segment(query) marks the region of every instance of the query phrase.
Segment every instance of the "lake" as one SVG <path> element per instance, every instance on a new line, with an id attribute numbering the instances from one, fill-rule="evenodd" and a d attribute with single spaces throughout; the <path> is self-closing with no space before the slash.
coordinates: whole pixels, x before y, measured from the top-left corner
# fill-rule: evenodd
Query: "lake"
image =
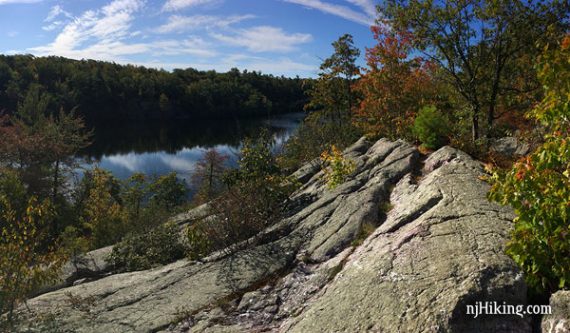
<path id="1" fill-rule="evenodd" d="M 81 152 L 80 156 L 89 160 L 81 165 L 85 168 L 92 168 L 96 166 L 109 171 L 119 179 L 125 179 L 135 173 L 158 176 L 174 172 L 190 186 L 190 179 L 196 162 L 201 159 L 206 150 L 213 148 L 221 153 L 229 156 L 228 165 L 235 165 L 241 144 L 245 137 L 255 137 L 262 128 L 268 128 L 275 141 L 275 152 L 279 151 L 282 146 L 295 131 L 304 117 L 304 113 L 293 113 L 289 114 L 250 119 L 185 121 L 167 122 L 125 123 L 121 124 L 113 123 L 94 125 L 95 131 L 92 144 Z"/>

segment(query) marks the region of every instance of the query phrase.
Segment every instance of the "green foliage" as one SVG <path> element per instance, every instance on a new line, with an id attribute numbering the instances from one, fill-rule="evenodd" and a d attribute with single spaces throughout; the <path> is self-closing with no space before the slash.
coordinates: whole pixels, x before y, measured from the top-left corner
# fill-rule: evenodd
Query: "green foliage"
<path id="1" fill-rule="evenodd" d="M 79 229 L 73 226 L 67 226 L 64 230 L 60 237 L 60 243 L 65 252 L 67 253 L 72 263 L 76 265 L 80 256 L 88 251 L 90 247 L 89 240 L 82 235 Z"/>
<path id="2" fill-rule="evenodd" d="M 170 174 L 158 177 L 150 186 L 150 190 L 152 194 L 150 198 L 150 203 L 167 209 L 171 209 L 183 203 L 186 198 L 186 188 L 183 182 L 178 180 L 176 173 L 170 173 Z"/>
<path id="3" fill-rule="evenodd" d="M 26 204 L 22 206 L 21 201 L 11 202 L 15 198 L 0 192 L 0 315 L 0 330 L 9 329 L 13 324 L 14 317 L 13 312 L 17 306 L 25 300 L 28 294 L 40 286 L 54 279 L 65 261 L 65 254 L 50 246 L 46 247 L 49 241 L 49 235 L 46 231 L 49 222 L 53 215 L 53 210 L 48 200 L 40 202 L 34 197 L 29 198 Z"/>
<path id="4" fill-rule="evenodd" d="M 442 112 L 438 110 L 434 105 L 421 108 L 415 120 L 413 129 L 414 133 L 426 148 L 431 149 L 437 149 L 448 143 L 448 137 L 450 134 L 450 128 L 449 121 Z"/>
<path id="5" fill-rule="evenodd" d="M 345 34 L 332 44 L 335 51 L 330 57 L 324 60 L 320 67 L 321 71 L 317 80 L 311 83 L 307 91 L 309 102 L 305 105 L 305 109 L 309 114 L 298 129 L 296 134 L 286 144 L 279 162 L 289 170 L 295 169 L 302 163 L 319 157 L 320 153 L 326 149 L 332 144 L 343 148 L 354 142 L 361 134 L 360 130 L 355 127 L 352 122 L 351 110 L 358 102 L 358 94 L 352 89 L 352 85 L 359 72 L 359 68 L 355 63 L 361 52 L 354 46 L 352 35 Z"/>
<path id="6" fill-rule="evenodd" d="M 63 229 L 68 207 L 67 197 L 70 193 L 69 183 L 66 178 L 78 165 L 78 161 L 75 157 L 76 152 L 88 144 L 90 133 L 86 131 L 83 121 L 75 115 L 73 109 L 70 113 L 60 110 L 58 114 L 48 109 L 50 97 L 36 85 L 32 85 L 27 93 L 25 98 L 18 106 L 18 112 L 10 117 L 4 117 L 0 122 L 0 163 L 14 169 L 18 169 L 18 176 L 26 187 L 26 191 L 42 199 L 50 198 L 56 212 L 51 222 L 51 233 L 55 238 Z"/>
<path id="7" fill-rule="evenodd" d="M 347 178 L 355 169 L 355 163 L 352 161 L 345 158 L 340 150 L 336 146 L 332 145 L 329 152 L 328 150 L 324 151 L 321 156 L 321 159 L 325 168 L 323 169 L 327 184 L 330 189 L 333 189 L 344 182 Z"/>
<path id="8" fill-rule="evenodd" d="M 193 186 L 197 189 L 197 193 L 194 195 L 193 202 L 199 204 L 207 202 L 218 196 L 223 190 L 223 176 L 227 169 L 226 162 L 229 156 L 220 154 L 214 149 L 210 149 L 204 153 L 203 157 L 196 163 L 194 171 L 192 175 L 192 180 Z"/>
<path id="9" fill-rule="evenodd" d="M 82 180 L 76 189 L 75 202 L 75 209 L 79 215 L 80 225 L 74 225 L 80 239 L 89 239 L 89 250 L 116 243 L 129 233 L 141 233 L 146 232 L 165 222 L 169 216 L 185 202 L 185 186 L 172 174 L 157 178 L 154 182 L 150 182 L 143 174 L 135 174 L 125 181 L 119 181 L 107 171 L 96 168 L 85 173 Z"/>
<path id="10" fill-rule="evenodd" d="M 281 216 L 282 210 L 290 193 L 299 186 L 288 177 L 282 176 L 273 156 L 272 151 L 272 140 L 265 132 L 255 140 L 246 140 L 242 148 L 238 163 L 239 169 L 230 171 L 224 178 L 229 188 L 217 198 L 210 203 L 214 218 L 207 218 L 192 225 L 187 231 L 187 238 L 190 245 L 189 255 L 195 259 L 203 256 L 213 251 L 224 249 L 231 245 L 251 237 L 276 222 Z"/>
<path id="11" fill-rule="evenodd" d="M 128 178 L 125 183 L 121 192 L 121 197 L 124 204 L 129 213 L 130 219 L 136 220 L 141 217 L 141 210 L 143 209 L 150 191 L 145 175 L 141 173 L 135 173 Z"/>
<path id="12" fill-rule="evenodd" d="M 554 50 L 552 46 L 546 47 L 539 67 L 539 76 L 545 88 L 545 96 L 542 102 L 531 114 L 550 130 L 543 144 L 529 156 L 522 159 L 506 172 L 495 172 L 491 179 L 493 186 L 489 197 L 503 204 L 513 206 L 517 215 L 511 241 L 507 244 L 507 252 L 521 267 L 525 273 L 528 284 L 536 290 L 540 291 L 555 292 L 558 288 L 570 288 L 570 99 L 570 36 L 566 36 L 559 47 Z"/>
<path id="13" fill-rule="evenodd" d="M 233 69 L 226 73 L 218 73 L 214 71 L 198 71 L 194 69 L 176 69 L 171 72 L 129 65 L 121 65 L 113 63 L 89 60 L 78 61 L 59 57 L 34 57 L 25 55 L 5 56 L 0 54 L 0 105 L 9 112 L 15 111 L 29 87 L 35 85 L 51 96 L 46 102 L 48 110 L 57 110 L 61 107 L 67 110 L 79 106 L 78 113 L 92 125 L 101 119 L 114 120 L 130 120 L 207 118 L 214 119 L 231 116 L 243 116 L 266 115 L 268 111 L 279 113 L 299 111 L 305 98 L 301 79 L 281 77 Z"/>
<path id="14" fill-rule="evenodd" d="M 470 115 L 472 142 L 476 141 L 485 130 L 491 130 L 500 110 L 514 111 L 525 110 L 529 92 L 536 91 L 539 87 L 531 64 L 537 53 L 536 43 L 544 43 L 553 37 L 557 38 L 568 29 L 568 1 L 527 1 L 447 0 L 443 1 L 421 0 L 417 1 L 387 0 L 381 6 L 379 10 L 394 31 L 412 34 L 414 49 L 440 68 L 440 78 L 451 86 L 466 105 Z M 487 121 L 486 128 L 480 125 L 483 120 Z M 521 99 L 522 105 L 515 102 Z"/>
<path id="15" fill-rule="evenodd" d="M 276 174 L 279 170 L 276 164 L 272 149 L 274 142 L 267 130 L 263 130 L 257 139 L 253 140 L 249 138 L 245 138 L 240 154 L 240 158 L 238 162 L 239 170 L 239 179 L 243 181 L 247 181 L 262 178 L 268 175 Z"/>
<path id="16" fill-rule="evenodd" d="M 194 259 L 198 259 L 206 256 L 212 251 L 214 243 L 209 239 L 203 224 L 194 224 L 186 227 L 186 235 L 188 243 L 188 251 L 187 251 L 189 258 Z"/>
<path id="17" fill-rule="evenodd" d="M 148 269 L 160 265 L 167 264 L 184 257 L 185 253 L 185 248 L 181 241 L 181 237 L 180 228 L 175 224 L 169 224 L 167 223 L 159 226 L 147 233 L 130 235 L 114 246 L 112 252 L 107 260 L 119 271 L 131 271 Z"/>
<path id="18" fill-rule="evenodd" d="M 127 215 L 120 202 L 114 194 L 119 186 L 119 182 L 107 171 L 97 168 L 93 170 L 92 176 L 93 186 L 89 191 L 85 204 L 85 215 L 82 219 L 84 227 L 90 236 L 91 248 L 98 248 L 118 242 L 126 232 L 127 228 Z"/>

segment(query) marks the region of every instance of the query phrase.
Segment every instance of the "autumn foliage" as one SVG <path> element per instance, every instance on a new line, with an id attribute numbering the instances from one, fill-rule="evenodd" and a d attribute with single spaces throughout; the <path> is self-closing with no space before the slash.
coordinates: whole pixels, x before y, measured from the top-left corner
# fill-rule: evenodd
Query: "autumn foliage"
<path id="1" fill-rule="evenodd" d="M 493 187 L 489 196 L 498 202 L 512 206 L 517 214 L 512 238 L 507 247 L 507 251 L 522 268 L 526 275 L 527 281 L 535 290 L 551 292 L 561 288 L 570 288 L 570 98 L 570 35 L 567 35 L 557 47 L 551 46 L 545 48 L 538 70 L 539 77 L 545 88 L 545 96 L 541 103 L 533 110 L 532 116 L 543 124 L 548 131 L 544 138 L 544 143 L 535 152 L 519 161 L 508 171 L 495 173 L 492 179 Z"/>
<path id="2" fill-rule="evenodd" d="M 381 26 L 375 26 L 371 28 L 377 45 L 366 50 L 366 59 L 368 67 L 353 88 L 363 97 L 360 103 L 353 111 L 355 124 L 363 130 L 368 136 L 375 137 L 385 136 L 392 138 L 410 138 L 410 130 L 416 114 L 421 106 L 434 103 L 436 94 L 434 81 L 432 77 L 434 66 L 429 62 L 420 57 L 411 55 L 412 35 L 408 33 L 398 33 Z"/>
<path id="3" fill-rule="evenodd" d="M 53 208 L 48 200 L 40 201 L 32 196 L 27 202 L 23 201 L 25 196 L 23 186 L 12 173 L 5 170 L 0 170 L 0 294 L 0 319 L 0 330 L 11 327 L 14 318 L 14 311 L 18 305 L 22 303 L 33 290 L 55 278 L 65 259 L 65 254 L 48 245 L 49 241 L 48 224 L 53 215 Z"/>

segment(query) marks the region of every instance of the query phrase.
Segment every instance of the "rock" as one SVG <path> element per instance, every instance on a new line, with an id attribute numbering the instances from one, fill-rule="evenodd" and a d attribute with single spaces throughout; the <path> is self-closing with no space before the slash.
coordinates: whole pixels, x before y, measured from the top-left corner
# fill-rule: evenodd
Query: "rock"
<path id="1" fill-rule="evenodd" d="M 496 139 L 491 142 L 491 149 L 496 152 L 503 155 L 510 156 L 523 156 L 527 155 L 530 151 L 530 145 L 526 143 L 522 142 L 515 137 L 505 137 Z"/>
<path id="2" fill-rule="evenodd" d="M 302 183 L 305 183 L 319 171 L 320 171 L 321 167 L 320 159 L 317 158 L 307 163 L 300 168 L 291 175 L 293 178 Z"/>
<path id="3" fill-rule="evenodd" d="M 90 280 L 98 279 L 107 275 L 112 271 L 112 266 L 106 260 L 112 251 L 113 246 L 109 246 L 88 252 L 68 262 L 63 267 L 59 279 L 40 289 L 33 295 L 36 296 L 77 284 Z"/>
<path id="4" fill-rule="evenodd" d="M 480 168 L 482 164 L 479 162 L 472 159 L 469 155 L 462 151 L 456 149 L 449 146 L 444 146 L 430 155 L 424 162 L 423 173 L 426 174 L 431 172 L 446 164 L 447 164 L 455 160 L 456 161 L 462 163 L 477 172 Z"/>
<path id="5" fill-rule="evenodd" d="M 552 313 L 543 317 L 541 326 L 543 333 L 566 333 L 570 332 L 570 291 L 558 291 L 551 296 L 550 303 Z"/>
<path id="6" fill-rule="evenodd" d="M 431 162 L 439 167 L 420 181 L 415 189 L 410 189 L 409 179 L 404 179 L 394 191 L 399 195 L 386 221 L 349 257 L 341 271 L 298 317 L 289 319 L 281 328 L 289 332 L 358 332 L 362 331 L 383 332 L 531 332 L 529 321 L 517 317 L 489 316 L 475 319 L 466 314 L 466 306 L 479 301 L 497 301 L 518 304 L 526 304 L 526 287 L 521 273 L 509 257 L 504 254 L 504 245 L 511 226 L 512 212 L 487 201 L 485 196 L 488 186 L 478 179 L 482 172 L 473 169 L 474 164 L 459 152 L 444 147 L 441 152 L 435 152 Z"/>
<path id="7" fill-rule="evenodd" d="M 192 209 L 186 212 L 182 213 L 170 218 L 169 221 L 180 225 L 185 224 L 192 221 L 204 218 L 211 215 L 210 210 L 210 204 L 206 203 Z"/>
<path id="8" fill-rule="evenodd" d="M 26 320 L 20 331 L 30 328 L 39 331 L 46 327 L 45 318 L 51 318 L 63 331 L 90 332 L 235 332 L 253 331 L 338 332 L 376 331 L 389 332 L 437 331 L 456 332 L 529 332 L 529 323 L 518 318 L 492 317 L 473 319 L 465 313 L 466 306 L 479 301 L 505 301 L 510 304 L 525 304 L 526 288 L 521 273 L 502 251 L 511 226 L 512 212 L 486 201 L 487 185 L 478 179 L 481 174 L 481 165 L 466 154 L 446 146 L 427 159 L 421 180 L 416 177 L 422 170 L 417 148 L 405 142 L 382 139 L 374 143 L 362 139 L 344 151 L 345 157 L 354 161 L 356 168 L 347 181 L 334 189 L 329 189 L 319 170 L 308 165 L 295 176 L 307 181 L 290 199 L 294 208 L 278 223 L 229 251 L 222 251 L 197 262 L 183 260 L 152 270 L 112 275 L 39 296 L 28 301 L 29 312 L 22 308 L 20 313 Z M 208 216 L 199 212 L 194 215 L 179 218 L 180 222 Z M 365 225 L 378 227 L 371 235 L 363 233 Z M 392 208 L 387 214 L 381 210 L 389 202 Z"/>

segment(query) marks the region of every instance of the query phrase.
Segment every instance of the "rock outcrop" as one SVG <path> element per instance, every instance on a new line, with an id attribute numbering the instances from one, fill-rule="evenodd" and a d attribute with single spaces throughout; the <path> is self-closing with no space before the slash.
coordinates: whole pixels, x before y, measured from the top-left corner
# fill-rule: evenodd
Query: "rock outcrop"
<path id="1" fill-rule="evenodd" d="M 552 313 L 544 316 L 542 320 L 542 333 L 566 333 L 570 332 L 570 291 L 558 291 L 551 296 L 550 301 L 550 305 Z"/>
<path id="2" fill-rule="evenodd" d="M 20 313 L 28 319 L 22 328 L 45 332 L 51 325 L 65 332 L 245 332 L 272 331 L 297 332 L 530 332 L 529 321 L 515 316 L 484 316 L 476 318 L 466 313 L 466 307 L 480 301 L 497 301 L 515 304 L 526 304 L 526 287 L 521 273 L 503 251 L 513 216 L 510 210 L 491 203 L 485 198 L 488 187 L 479 177 L 483 175 L 481 165 L 462 152 L 448 147 L 440 149 L 424 161 L 415 147 L 402 141 L 391 142 L 383 139 L 373 144 L 362 138 L 344 153 L 355 162 L 356 169 L 347 181 L 333 190 L 328 189 L 319 168 L 309 165 L 296 172 L 296 178 L 307 181 L 291 198 L 290 214 L 276 224 L 248 241 L 246 246 L 235 251 L 218 253 L 199 261 L 182 260 L 156 269 L 114 275 L 41 295 L 28 301 L 28 309 Z"/>

